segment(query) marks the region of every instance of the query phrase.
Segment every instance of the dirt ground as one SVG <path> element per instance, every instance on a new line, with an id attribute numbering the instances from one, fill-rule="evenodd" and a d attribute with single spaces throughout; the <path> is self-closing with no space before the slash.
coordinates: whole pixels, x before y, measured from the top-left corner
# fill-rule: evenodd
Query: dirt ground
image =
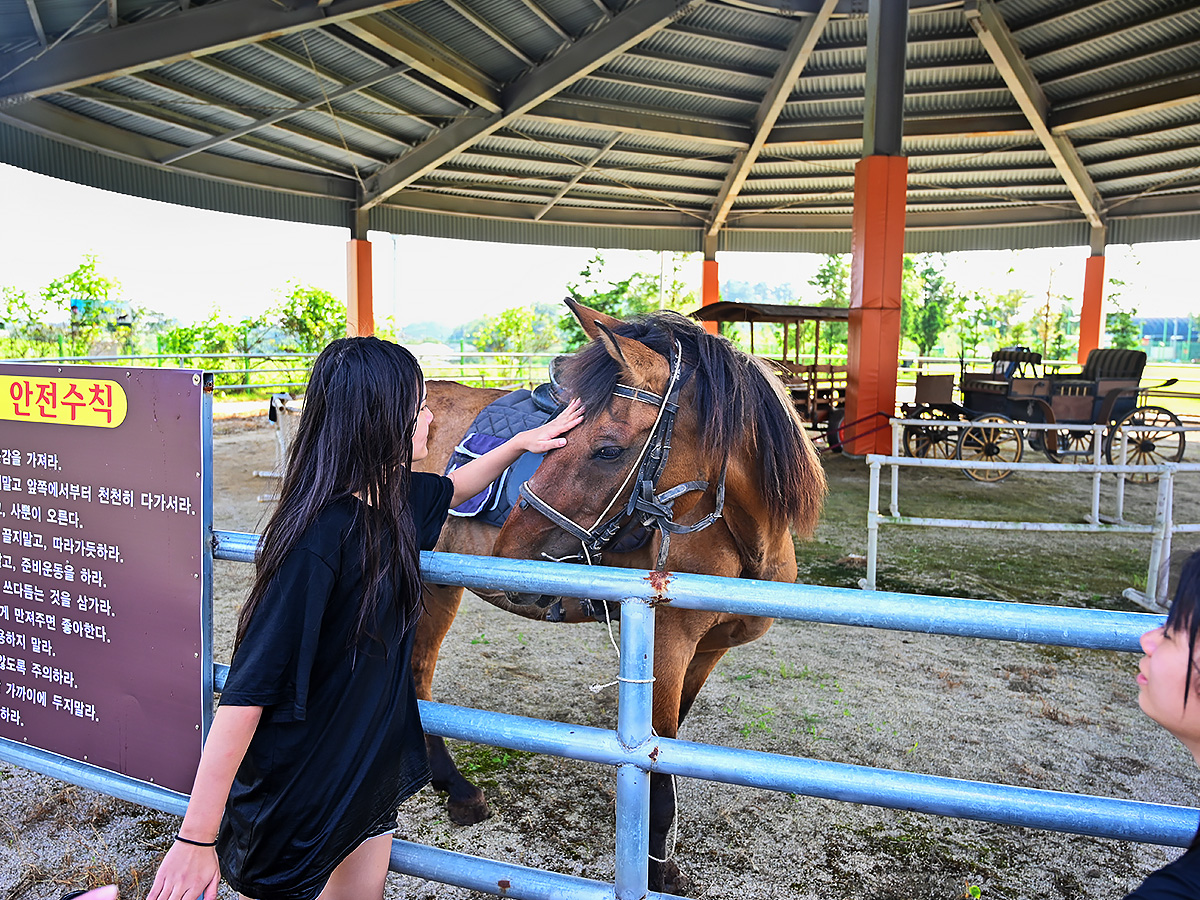
<path id="1" fill-rule="evenodd" d="M 680 735 L 684 739 L 920 773 L 1195 806 L 1200 776 L 1186 751 L 1138 712 L 1134 655 L 779 621 L 762 640 L 728 653 L 701 693 Z M 693 896 L 704 898 L 954 900 L 977 886 L 983 899 L 1119 898 L 1179 850 L 979 823 L 681 779 L 676 861 L 694 881 Z M 460 766 L 486 790 L 495 816 L 475 826 L 451 826 L 442 799 L 428 788 L 400 810 L 400 836 L 446 848 L 599 879 L 612 878 L 615 778 L 605 767 L 484 747 L 456 746 Z M 1149 538 L 890 528 L 881 535 L 880 587 L 935 594 L 1133 610 L 1120 591 L 1144 583 Z M 172 817 L 0 764 L 0 899 L 53 900 L 68 890 L 119 880 L 123 897 L 142 897 L 179 821 Z M 503 712 L 605 727 L 615 725 L 616 689 L 593 694 L 588 686 L 613 680 L 618 659 L 602 626 L 542 624 L 506 614 L 469 596 L 444 647 L 435 688 L 439 699 Z M 906 514 L 1078 520 L 1086 508 L 1091 483 L 1079 477 L 1020 475 L 996 485 L 975 484 L 954 473 L 904 474 L 900 510 Z M 867 480 L 863 462 L 835 456 L 824 459 L 832 487 L 824 521 L 813 541 L 798 547 L 802 581 L 852 586 L 863 573 Z M 215 440 L 215 525 L 222 530 L 257 531 L 271 505 L 256 499 L 273 485 L 252 472 L 274 468 L 275 434 L 257 417 L 218 421 Z M 220 661 L 228 661 L 234 614 L 249 584 L 247 564 L 216 563 L 216 644 Z M 391 874 L 387 898 L 469 898 L 475 893 Z M 1200 521 L 1200 483 L 1177 487 L 1177 521 Z M 1153 489 L 1130 491 L 1127 516 L 1145 520 Z"/>

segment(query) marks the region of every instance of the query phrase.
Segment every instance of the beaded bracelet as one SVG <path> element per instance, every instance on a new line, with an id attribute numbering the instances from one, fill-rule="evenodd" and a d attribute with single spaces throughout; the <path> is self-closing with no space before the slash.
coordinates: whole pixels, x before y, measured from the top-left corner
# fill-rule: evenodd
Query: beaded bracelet
<path id="1" fill-rule="evenodd" d="M 215 847 L 217 842 L 216 840 L 209 842 L 200 842 L 185 838 L 178 834 L 177 834 L 173 840 L 193 846 L 200 847 Z"/>

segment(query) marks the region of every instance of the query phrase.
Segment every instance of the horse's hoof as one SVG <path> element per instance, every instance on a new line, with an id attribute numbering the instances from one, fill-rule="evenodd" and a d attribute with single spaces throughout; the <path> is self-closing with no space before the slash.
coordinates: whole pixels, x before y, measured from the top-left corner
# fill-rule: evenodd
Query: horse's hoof
<path id="1" fill-rule="evenodd" d="M 694 880 L 682 872 L 672 859 L 662 863 L 651 862 L 650 871 L 650 890 L 682 896 L 688 896 L 696 886 Z"/>
<path id="2" fill-rule="evenodd" d="M 477 791 L 476 795 L 472 796 L 465 800 L 457 801 L 452 800 L 448 802 L 447 806 L 450 819 L 453 824 L 462 826 L 476 824 L 489 818 L 492 814 L 482 791 Z"/>

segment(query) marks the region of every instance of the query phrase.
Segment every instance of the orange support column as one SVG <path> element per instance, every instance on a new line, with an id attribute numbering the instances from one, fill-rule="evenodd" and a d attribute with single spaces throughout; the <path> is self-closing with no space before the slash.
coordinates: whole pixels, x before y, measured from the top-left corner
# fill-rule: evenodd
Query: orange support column
<path id="1" fill-rule="evenodd" d="M 845 451 L 855 455 L 891 452 L 891 432 L 884 419 L 895 414 L 900 327 L 907 170 L 906 157 L 876 155 L 865 157 L 856 164 L 854 209 L 852 227 L 851 303 L 848 342 L 848 387 L 844 437 L 853 438 L 844 444 Z"/>
<path id="2" fill-rule="evenodd" d="M 368 336 L 374 334 L 372 264 L 372 246 L 369 240 L 351 239 L 347 246 L 347 275 L 348 279 L 347 300 L 347 336 Z"/>
<path id="3" fill-rule="evenodd" d="M 1105 257 L 1101 255 L 1092 255 L 1086 261 L 1085 268 L 1083 297 L 1080 314 L 1079 335 L 1079 343 L 1077 357 L 1079 363 L 1084 363 L 1090 350 L 1098 348 L 1103 328 L 1103 309 Z"/>
<path id="4" fill-rule="evenodd" d="M 718 262 L 714 259 L 705 258 L 703 262 L 702 287 L 702 306 L 707 306 L 718 302 L 719 296 Z M 702 322 L 705 329 L 711 333 L 715 334 L 719 333 L 719 322 Z"/>

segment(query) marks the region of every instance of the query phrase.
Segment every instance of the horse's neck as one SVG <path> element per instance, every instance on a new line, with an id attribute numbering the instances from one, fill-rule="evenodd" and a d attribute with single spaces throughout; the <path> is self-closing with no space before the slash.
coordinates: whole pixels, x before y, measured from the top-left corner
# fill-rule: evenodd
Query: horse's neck
<path id="1" fill-rule="evenodd" d="M 778 520 L 770 514 L 767 503 L 762 496 L 755 461 L 744 454 L 730 460 L 726 478 L 726 491 L 723 518 L 731 541 L 736 548 L 742 567 L 741 576 L 776 581 L 794 581 L 796 576 L 796 556 L 788 522 Z"/>

